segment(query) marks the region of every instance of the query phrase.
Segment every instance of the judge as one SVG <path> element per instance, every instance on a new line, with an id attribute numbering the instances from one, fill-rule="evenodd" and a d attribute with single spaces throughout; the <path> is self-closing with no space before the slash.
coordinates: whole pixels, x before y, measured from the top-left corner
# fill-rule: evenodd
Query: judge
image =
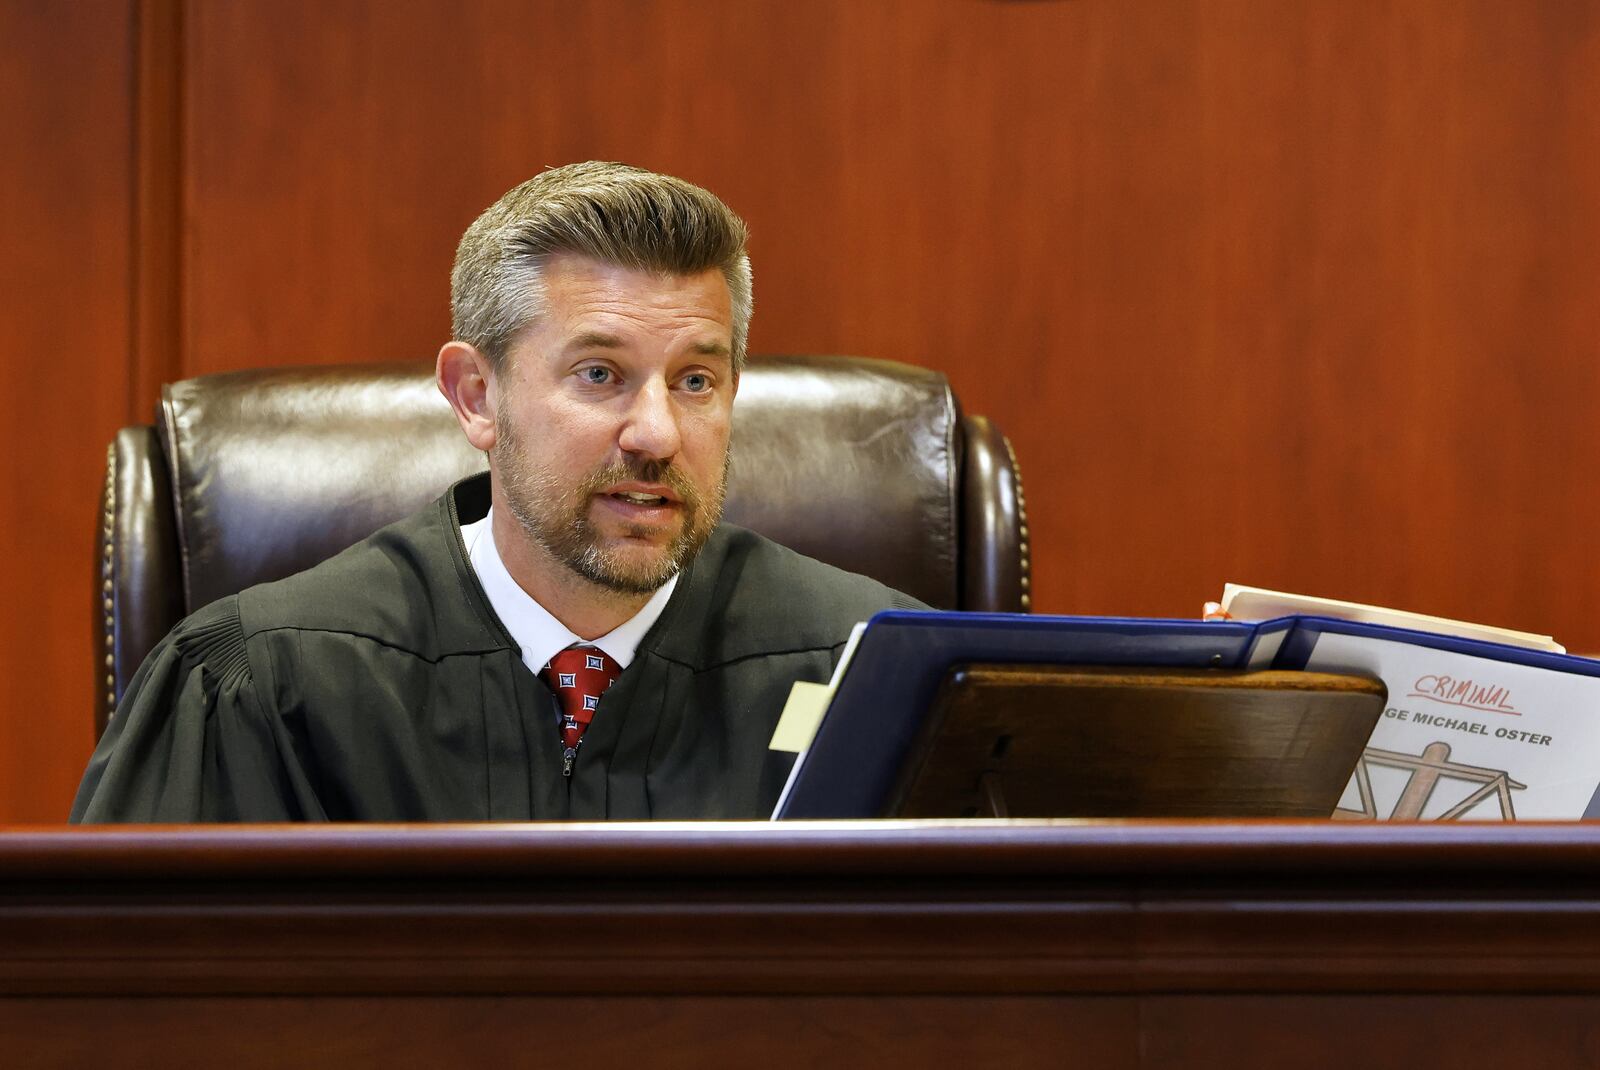
<path id="1" fill-rule="evenodd" d="M 826 681 L 854 623 L 886 607 L 915 608 L 916 602 L 871 580 L 823 565 L 719 519 L 726 483 L 731 420 L 753 302 L 744 223 L 713 195 L 684 181 L 615 164 L 586 163 L 549 170 L 510 191 L 471 225 L 459 245 L 452 281 L 453 336 L 437 356 L 437 381 L 470 443 L 488 455 L 489 472 L 454 485 L 436 503 L 303 573 L 216 601 L 180 623 L 141 666 L 92 758 L 72 810 L 73 821 L 412 821 L 760 818 L 770 814 L 793 759 L 767 745 L 793 681 Z"/>

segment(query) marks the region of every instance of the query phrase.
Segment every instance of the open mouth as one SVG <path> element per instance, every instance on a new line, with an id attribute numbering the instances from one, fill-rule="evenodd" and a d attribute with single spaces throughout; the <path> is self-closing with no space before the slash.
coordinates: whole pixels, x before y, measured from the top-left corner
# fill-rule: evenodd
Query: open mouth
<path id="1" fill-rule="evenodd" d="M 668 499 L 664 496 L 632 491 L 618 491 L 607 495 L 616 500 L 629 504 L 648 507 L 668 505 Z"/>

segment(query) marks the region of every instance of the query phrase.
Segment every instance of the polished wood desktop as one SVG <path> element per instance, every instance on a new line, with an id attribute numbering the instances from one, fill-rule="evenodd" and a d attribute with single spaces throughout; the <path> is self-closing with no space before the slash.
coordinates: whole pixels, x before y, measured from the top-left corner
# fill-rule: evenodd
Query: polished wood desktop
<path id="1" fill-rule="evenodd" d="M 787 825 L 235 827 L 8 830 L 0 834 L 0 1048 L 13 1066 L 126 1065 L 522 1065 L 564 1055 L 584 1065 L 1091 1065 L 1102 1067 L 1480 1065 L 1594 1066 L 1600 1053 L 1600 825 L 970 822 Z"/>

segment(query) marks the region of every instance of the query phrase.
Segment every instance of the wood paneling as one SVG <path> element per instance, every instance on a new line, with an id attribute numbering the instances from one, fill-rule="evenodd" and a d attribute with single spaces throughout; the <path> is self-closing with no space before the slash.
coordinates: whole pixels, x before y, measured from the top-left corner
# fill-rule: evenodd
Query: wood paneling
<path id="1" fill-rule="evenodd" d="M 1190 615 L 1227 577 L 1553 631 L 1579 648 L 1600 648 L 1587 543 L 1597 513 L 1584 474 L 1600 452 L 1598 322 L 1588 311 L 1600 282 L 1600 11 L 1594 4 L 1408 3 L 725 3 L 291 5 L 264 2 L 201 6 L 196 13 L 188 372 L 270 361 L 427 354 L 445 327 L 446 272 L 458 230 L 499 191 L 546 164 L 594 156 L 624 158 L 707 182 L 750 218 L 759 283 L 754 343 L 762 351 L 857 351 L 943 367 L 970 408 L 993 415 L 1015 440 L 1031 495 L 1039 609 Z"/>
<path id="2" fill-rule="evenodd" d="M 447 332 L 447 272 L 458 233 L 495 195 L 544 166 L 589 157 L 622 158 L 711 186 L 751 221 L 758 286 L 753 344 L 759 351 L 848 351 L 945 369 L 969 409 L 991 415 L 1016 442 L 1032 516 L 1038 610 L 1190 615 L 1228 578 L 1552 632 L 1576 649 L 1600 650 L 1589 534 L 1600 518 L 1587 478 L 1600 454 L 1600 320 L 1592 311 L 1600 280 L 1600 2 L 1168 0 L 1154 3 L 969 1 L 549 0 L 237 0 L 224 4 L 156 0 L 140 5 L 141 109 L 129 114 L 130 6 L 13 4 L 5 12 L 6 97 L 32 152 L 6 159 L 2 189 L 27 210 L 4 237 L 24 322 L 14 352 L 132 353 L 96 373 L 93 411 L 41 466 L 13 447 L 8 489 L 42 521 L 5 537 L 28 610 L 7 626 L 8 649 L 42 631 L 26 657 L 62 681 L 40 728 L 33 684 L 9 661 L 4 760 L 48 779 L 65 740 L 87 740 L 83 578 L 54 563 L 85 559 L 96 470 L 113 411 L 148 412 L 157 379 L 269 363 L 429 356 Z M 162 151 L 139 162 L 137 295 L 127 269 L 130 128 Z M 36 441 L 50 410 L 15 391 L 12 442 Z M 8 815 L 57 813 L 68 792 L 52 779 L 52 803 Z M 128 348 L 130 299 L 141 315 Z"/>
<path id="3" fill-rule="evenodd" d="M 1600 824 L 1256 822 L 886 822 L 743 824 L 354 825 L 107 828 L 11 832 L 0 837 L 0 995 L 173 995 L 348 994 L 819 994 L 1404 993 L 1600 995 Z"/>
<path id="4" fill-rule="evenodd" d="M 7 498 L 0 527 L 0 814 L 12 821 L 62 821 L 93 739 L 85 716 L 92 703 L 92 576 L 97 497 L 109 438 L 128 419 L 131 276 L 130 203 L 132 165 L 132 4 L 110 2 L 74 3 L 0 3 L 0 125 L 7 148 L 0 152 L 0 312 L 6 388 L 0 398 L 0 484 Z"/>
<path id="5" fill-rule="evenodd" d="M 592 1070 L 632 1070 L 640 1066 L 669 1070 L 722 1066 L 802 1067 L 884 1065 L 1058 1070 L 1062 1065 L 1127 1070 L 1140 1066 L 1132 1040 L 1138 1008 L 1134 999 L 937 997 L 859 998 L 646 997 L 598 998 L 581 994 L 556 998 L 497 997 L 187 998 L 0 999 L 0 1038 L 33 1070 L 104 1066 L 108 1047 L 120 1065 L 273 1070 L 375 1066 L 437 1070 L 498 1065 L 524 1067 L 571 1059 Z M 1600 1000 L 1569 1000 L 1565 1019 L 1545 1013 L 1548 1025 L 1587 1028 Z M 1547 1070 L 1571 1065 L 1546 1061 Z"/>
<path id="6" fill-rule="evenodd" d="M 1102 825 L 978 823 L 965 828 L 885 824 L 667 827 L 619 825 L 129 829 L 0 834 L 0 1045 L 21 1066 L 87 1065 L 108 1051 L 129 1064 L 275 1066 L 524 1064 L 557 1049 L 593 1066 L 815 1065 L 1201 1067 L 1488 1066 L 1593 1067 L 1600 1048 L 1600 826 L 1348 825 L 1316 823 Z"/>
<path id="7" fill-rule="evenodd" d="M 552 1056 L 577 1059 L 593 1070 L 629 1070 L 642 1065 L 669 1070 L 731 1065 L 783 1068 L 835 1065 L 958 1066 L 972 1070 L 1083 1067 L 1099 1070 L 1215 1070 L 1292 1065 L 1298 1070 L 1347 1070 L 1351 1067 L 1539 1068 L 1543 1070 L 1589 1070 L 1600 1061 L 1600 998 L 1497 994 L 1485 997 L 1424 995 L 1404 997 L 1163 996 L 637 997 L 259 997 L 32 998 L 0 1001 L 0 1034 L 31 1070 L 104 1066 L 110 1049 L 119 1065 L 238 1070 L 371 1066 L 426 1069 L 540 1065 Z"/>
<path id="8" fill-rule="evenodd" d="M 138 7 L 134 112 L 135 162 L 133 201 L 134 266 L 133 270 L 130 422 L 148 422 L 163 383 L 182 378 L 182 247 L 184 199 L 183 164 L 183 75 L 186 66 L 182 35 L 184 0 L 141 0 Z"/>

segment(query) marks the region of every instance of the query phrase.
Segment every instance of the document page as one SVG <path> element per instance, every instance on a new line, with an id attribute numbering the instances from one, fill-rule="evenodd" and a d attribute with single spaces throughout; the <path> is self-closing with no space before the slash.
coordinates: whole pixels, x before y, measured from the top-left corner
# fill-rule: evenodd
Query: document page
<path id="1" fill-rule="evenodd" d="M 1566 651 L 1553 637 L 1371 605 L 1262 589 L 1227 582 L 1220 604 L 1221 611 L 1229 620 L 1258 621 L 1293 615 L 1320 616 L 1414 630 L 1561 653 Z"/>
<path id="2" fill-rule="evenodd" d="M 794 784 L 807 750 L 848 667 L 867 627 L 867 622 L 857 622 L 826 686 L 799 681 L 794 684 L 768 749 L 794 752 L 797 756 L 771 818 L 776 820 Z"/>
<path id="3" fill-rule="evenodd" d="M 1306 667 L 1310 671 L 1368 673 L 1382 679 L 1388 689 L 1387 705 L 1334 816 L 1339 818 L 1500 820 L 1581 818 L 1588 812 L 1600 786 L 1600 679 L 1367 637 L 1323 633 L 1318 639 Z"/>

